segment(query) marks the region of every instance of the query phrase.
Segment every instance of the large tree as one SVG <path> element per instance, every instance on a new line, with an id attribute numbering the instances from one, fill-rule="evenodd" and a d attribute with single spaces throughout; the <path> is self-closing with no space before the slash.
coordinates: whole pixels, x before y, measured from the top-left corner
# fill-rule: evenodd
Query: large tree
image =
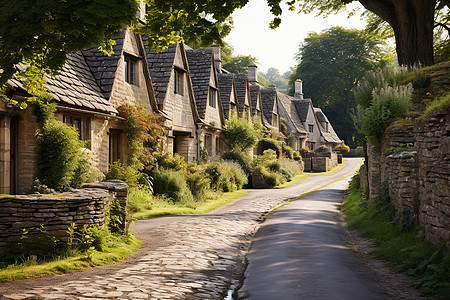
<path id="1" fill-rule="evenodd" d="M 334 27 L 319 33 L 310 33 L 301 46 L 297 59 L 299 63 L 291 77 L 291 87 L 296 79 L 301 78 L 303 82 L 303 90 L 305 97 L 312 99 L 314 106 L 321 108 L 328 117 L 338 135 L 348 143 L 353 146 L 358 143 L 356 130 L 350 117 L 350 110 L 356 106 L 355 100 L 352 91 L 353 86 L 363 77 L 366 71 L 380 68 L 389 61 L 389 56 L 383 52 L 383 48 L 376 39 L 367 35 L 362 31 L 345 29 L 340 27 Z M 291 95 L 295 91 L 291 90 Z"/>
<path id="2" fill-rule="evenodd" d="M 43 0 L 39 1 L 33 0 L 0 0 L 0 70 L 0 86 L 4 84 L 16 71 L 17 64 L 25 61 L 42 70 L 52 71 L 60 69 L 63 65 L 67 54 L 81 49 L 96 45 L 103 45 L 104 50 L 110 49 L 109 39 L 117 36 L 124 25 L 131 24 L 135 18 L 138 3 L 134 0 Z"/>

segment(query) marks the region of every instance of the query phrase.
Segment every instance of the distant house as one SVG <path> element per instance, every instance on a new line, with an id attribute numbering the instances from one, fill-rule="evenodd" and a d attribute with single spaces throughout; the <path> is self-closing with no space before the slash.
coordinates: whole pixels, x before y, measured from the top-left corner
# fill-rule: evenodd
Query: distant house
<path id="1" fill-rule="evenodd" d="M 184 43 L 170 45 L 165 51 L 157 53 L 151 50 L 147 50 L 148 64 L 155 92 L 155 95 L 159 110 L 163 112 L 166 117 L 164 125 L 168 131 L 166 143 L 167 151 L 180 154 L 188 161 L 194 161 L 198 159 L 199 146 L 199 142 L 198 126 L 201 121 L 198 112 L 187 60 Z"/>
<path id="2" fill-rule="evenodd" d="M 288 133 L 287 137 L 287 144 L 297 151 L 305 147 L 306 147 L 306 142 L 308 138 L 308 133 L 303 124 L 300 118 L 295 105 L 295 98 L 284 94 L 277 91 L 277 95 L 279 100 L 279 107 L 280 117 L 285 119 Z"/>
<path id="3" fill-rule="evenodd" d="M 117 160 L 126 161 L 127 157 L 126 138 L 123 132 L 123 119 L 117 116 L 117 107 L 124 104 L 138 104 L 144 107 L 149 111 L 158 111 L 153 92 L 151 80 L 146 65 L 144 49 L 140 37 L 129 31 L 123 31 L 120 37 L 116 39 L 113 56 L 107 56 L 96 48 L 91 48 L 68 55 L 65 65 L 59 74 L 53 77 L 47 76 L 47 82 L 45 86 L 52 95 L 57 104 L 57 118 L 67 124 L 74 126 L 78 131 L 80 139 L 87 141 L 87 146 L 93 157 L 93 164 L 102 171 L 106 171 L 109 163 Z M 36 175 L 37 154 L 35 150 L 36 143 L 35 134 L 38 128 L 32 107 L 22 111 L 8 106 L 0 100 L 0 193 L 9 193 L 13 194 L 27 192 L 31 187 Z M 31 96 L 24 89 L 21 80 L 15 78 L 8 81 L 8 92 L 12 98 L 22 101 Z"/>
<path id="4" fill-rule="evenodd" d="M 292 100 L 296 108 L 296 110 L 301 121 L 308 134 L 306 142 L 306 148 L 312 151 L 316 150 L 319 146 L 324 145 L 330 150 L 332 150 L 341 143 L 341 141 L 334 131 L 331 124 L 321 110 L 313 107 L 312 100 L 310 99 L 303 99 L 302 86 L 302 81 L 298 79 L 295 83 L 295 92 L 294 97 Z"/>
<path id="5" fill-rule="evenodd" d="M 235 74 L 234 76 L 238 101 L 239 111 L 239 113 L 241 117 L 246 119 L 246 120 L 250 121 L 252 116 L 251 104 L 250 91 L 250 86 L 248 80 L 247 74 Z"/>
<path id="6" fill-rule="evenodd" d="M 211 157 L 215 158 L 219 156 L 223 150 L 222 132 L 225 128 L 225 121 L 224 112 L 220 98 L 218 78 L 214 59 L 213 50 L 210 48 L 205 48 L 201 49 L 186 49 L 189 67 L 189 73 L 191 77 L 198 113 L 200 120 L 198 127 L 199 131 L 199 140 L 201 141 Z"/>

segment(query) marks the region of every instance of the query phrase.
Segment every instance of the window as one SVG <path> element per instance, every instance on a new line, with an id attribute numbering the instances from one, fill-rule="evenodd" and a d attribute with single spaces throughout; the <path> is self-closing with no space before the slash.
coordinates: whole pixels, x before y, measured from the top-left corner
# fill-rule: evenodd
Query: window
<path id="1" fill-rule="evenodd" d="M 220 154 L 220 141 L 219 137 L 216 137 L 215 142 L 216 140 L 215 148 L 215 152 L 216 150 L 215 154 L 218 155 Z"/>
<path id="2" fill-rule="evenodd" d="M 306 142 L 308 150 L 313 151 L 315 150 L 315 142 Z"/>
<path id="3" fill-rule="evenodd" d="M 215 88 L 211 87 L 209 87 L 209 104 L 210 106 L 215 108 L 216 107 L 217 91 Z"/>
<path id="4" fill-rule="evenodd" d="M 183 77 L 183 73 L 177 70 L 174 70 L 174 76 L 175 74 L 174 83 L 174 92 L 175 94 L 184 95 L 184 90 Z"/>
<path id="5" fill-rule="evenodd" d="M 125 81 L 128 83 L 135 85 L 137 85 L 136 76 L 136 61 L 129 57 L 125 57 Z"/>
<path id="6" fill-rule="evenodd" d="M 309 124 L 308 126 L 309 132 L 312 132 L 310 133 L 314 132 L 314 125 Z"/>
<path id="7" fill-rule="evenodd" d="M 90 138 L 89 125 L 89 120 L 90 119 L 81 117 L 68 115 L 64 115 L 63 118 L 63 122 L 70 126 L 72 126 L 76 128 L 77 129 L 79 134 L 80 140 L 85 141 L 89 140 Z"/>
<path id="8" fill-rule="evenodd" d="M 112 163 L 120 160 L 121 154 L 121 145 L 123 142 L 121 138 L 121 131 L 119 130 L 114 129 L 110 129 L 109 136 L 109 164 L 113 164 Z"/>
<path id="9" fill-rule="evenodd" d="M 205 137 L 205 143 L 204 141 L 205 147 L 209 155 L 211 156 L 212 152 L 212 136 L 208 134 L 206 134 Z"/>

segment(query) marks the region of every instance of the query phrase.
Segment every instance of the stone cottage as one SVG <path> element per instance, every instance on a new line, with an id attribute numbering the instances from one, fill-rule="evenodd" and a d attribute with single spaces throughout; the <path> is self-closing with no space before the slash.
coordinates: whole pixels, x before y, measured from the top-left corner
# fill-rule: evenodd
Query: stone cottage
<path id="1" fill-rule="evenodd" d="M 234 75 L 229 73 L 228 74 L 224 73 L 217 73 L 219 89 L 219 94 L 223 109 L 225 119 L 229 119 L 233 114 L 236 115 L 239 113 L 237 101 L 236 89 L 234 81 Z"/>
<path id="2" fill-rule="evenodd" d="M 209 48 L 201 49 L 187 49 L 186 52 L 188 60 L 190 74 L 200 121 L 198 124 L 199 134 L 199 139 L 209 154 L 213 159 L 219 157 L 223 149 L 224 142 L 222 137 L 222 133 L 225 128 L 225 123 L 224 112 L 220 98 L 218 78 L 213 53 L 213 49 Z"/>
<path id="3" fill-rule="evenodd" d="M 159 110 L 161 110 L 166 117 L 164 124 L 167 130 L 166 150 L 173 154 L 177 153 L 181 155 L 188 161 L 194 161 L 198 159 L 199 145 L 198 126 L 201 121 L 198 114 L 185 48 L 183 43 L 169 45 L 168 49 L 158 53 L 151 50 L 147 50 L 148 65 L 153 84 L 155 91 L 155 95 Z"/>
<path id="4" fill-rule="evenodd" d="M 60 73 L 52 77 L 48 76 L 45 86 L 54 98 L 57 104 L 57 118 L 62 121 L 77 128 L 81 139 L 87 141 L 86 151 L 91 152 L 93 164 L 102 171 L 106 171 L 110 162 L 118 160 L 126 161 L 127 156 L 123 130 L 123 120 L 117 114 L 117 107 L 125 103 L 136 104 L 146 107 L 148 111 L 156 111 L 157 107 L 153 93 L 151 80 L 147 69 L 142 41 L 140 37 L 129 31 L 123 31 L 120 37 L 116 39 L 113 55 L 108 57 L 96 48 L 87 49 L 68 55 L 66 63 Z M 36 175 L 37 154 L 35 150 L 35 133 L 38 128 L 32 107 L 22 110 L 7 106 L 4 102 L 0 102 L 0 193 L 18 194 L 28 191 L 31 187 Z M 24 89 L 21 81 L 17 79 L 11 79 L 8 83 L 8 91 L 10 98 L 24 102 L 30 95 Z"/>

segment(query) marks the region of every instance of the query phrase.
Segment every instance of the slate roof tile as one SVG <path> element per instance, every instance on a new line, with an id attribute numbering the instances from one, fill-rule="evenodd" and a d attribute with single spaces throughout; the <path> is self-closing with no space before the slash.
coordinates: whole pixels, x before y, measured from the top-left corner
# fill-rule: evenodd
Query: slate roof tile
<path id="1" fill-rule="evenodd" d="M 284 94 L 279 92 L 277 92 L 280 106 L 284 109 L 280 112 L 280 116 L 286 119 L 288 124 L 290 123 L 293 128 L 289 131 L 294 131 L 294 133 L 308 134 L 301 120 L 295 105 L 296 98 Z"/>
<path id="2" fill-rule="evenodd" d="M 239 112 L 242 113 L 244 109 L 245 103 L 245 98 L 248 86 L 248 78 L 247 74 L 235 74 L 234 77 L 238 104 Z"/>
<path id="3" fill-rule="evenodd" d="M 314 108 L 314 112 L 319 122 L 325 122 L 328 123 L 328 131 L 319 123 L 319 129 L 322 135 L 327 142 L 334 143 L 341 143 L 340 139 L 337 135 L 328 119 L 325 115 L 320 108 Z"/>
<path id="4" fill-rule="evenodd" d="M 274 104 L 276 100 L 277 95 L 276 94 L 276 89 L 274 88 L 268 87 L 270 88 L 261 87 L 261 101 L 263 112 L 263 114 L 269 123 L 270 124 L 272 124 L 272 117 Z"/>

